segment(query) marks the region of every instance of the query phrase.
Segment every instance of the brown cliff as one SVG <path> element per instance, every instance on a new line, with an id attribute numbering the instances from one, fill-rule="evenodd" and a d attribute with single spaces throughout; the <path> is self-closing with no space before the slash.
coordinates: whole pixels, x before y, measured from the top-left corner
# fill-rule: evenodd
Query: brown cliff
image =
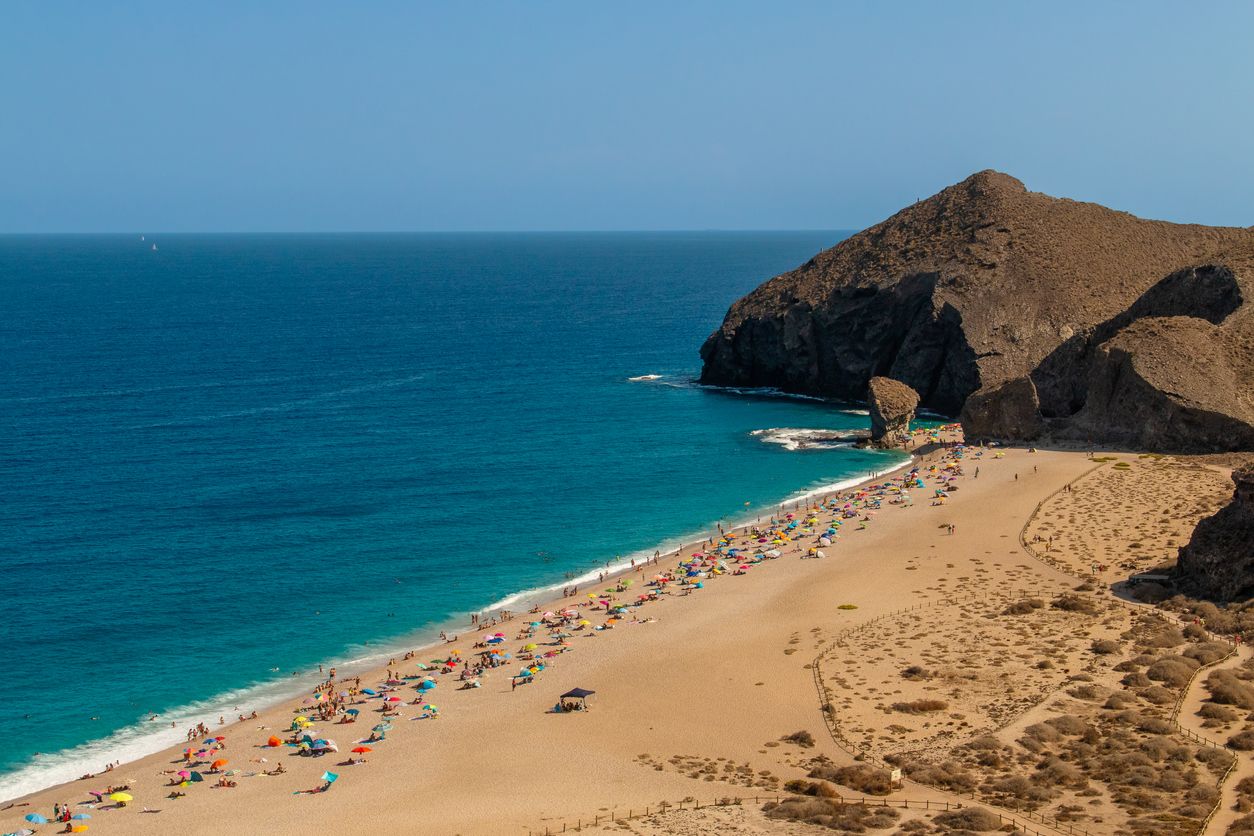
<path id="1" fill-rule="evenodd" d="M 1254 465 L 1235 470 L 1232 477 L 1236 486 L 1232 501 L 1217 513 L 1200 521 L 1187 545 L 1181 548 L 1176 573 L 1177 581 L 1182 588 L 1196 595 L 1221 601 L 1244 601 L 1254 597 Z"/>
<path id="2" fill-rule="evenodd" d="M 1141 219 L 1100 206 L 1036 194 L 1010 176 L 987 170 L 910 207 L 765 284 L 733 305 L 720 328 L 702 346 L 703 382 L 716 385 L 773 386 L 789 391 L 860 401 L 872 376 L 891 377 L 918 391 L 923 406 L 955 416 L 977 391 L 965 418 L 982 437 L 1027 438 L 1043 433 L 1181 450 L 1244 449 L 1251 447 L 1250 359 L 1254 330 L 1250 299 L 1254 291 L 1254 229 L 1181 225 Z M 1182 379 L 1206 366 L 1208 356 L 1217 361 L 1195 385 Z M 1208 353 L 1186 363 L 1171 359 L 1176 351 Z"/>

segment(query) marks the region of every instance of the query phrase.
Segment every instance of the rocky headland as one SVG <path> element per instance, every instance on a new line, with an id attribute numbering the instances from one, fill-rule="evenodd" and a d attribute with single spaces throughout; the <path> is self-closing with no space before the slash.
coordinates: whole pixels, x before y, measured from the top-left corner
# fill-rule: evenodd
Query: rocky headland
<path id="1" fill-rule="evenodd" d="M 1254 449 L 1254 229 L 1184 225 L 1143 219 L 1098 205 L 1033 193 L 1011 176 L 984 170 L 815 256 L 796 270 L 773 278 L 732 306 L 722 325 L 702 346 L 702 383 L 720 385 L 777 387 L 786 391 L 863 401 L 873 377 L 892 378 L 916 391 L 924 408 L 960 416 L 968 437 L 1024 440 L 1051 437 L 1178 453 Z"/>

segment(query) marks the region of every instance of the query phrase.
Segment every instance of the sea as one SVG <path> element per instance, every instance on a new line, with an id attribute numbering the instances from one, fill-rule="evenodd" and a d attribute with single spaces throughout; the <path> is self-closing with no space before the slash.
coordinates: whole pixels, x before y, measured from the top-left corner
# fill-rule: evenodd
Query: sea
<path id="1" fill-rule="evenodd" d="M 648 233 L 1 236 L 0 244 L 0 799 L 7 799 L 181 742 L 187 726 L 249 711 L 311 687 L 319 664 L 349 671 L 465 627 L 468 612 L 524 608 L 533 597 L 572 581 L 587 586 L 601 570 L 696 540 L 713 526 L 769 514 L 778 503 L 900 467 L 902 454 L 854 449 L 841 439 L 870 421 L 858 405 L 698 386 L 699 347 L 737 297 L 847 236 L 841 231 Z"/>

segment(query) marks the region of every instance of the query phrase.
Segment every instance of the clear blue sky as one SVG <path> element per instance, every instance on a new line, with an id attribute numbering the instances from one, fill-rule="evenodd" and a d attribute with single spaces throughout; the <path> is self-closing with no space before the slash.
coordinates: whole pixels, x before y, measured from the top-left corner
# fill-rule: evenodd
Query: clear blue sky
<path id="1" fill-rule="evenodd" d="M 1093 200 L 1149 217 L 1230 225 L 1254 225 L 1254 3 L 1070 3 L 602 2 L 305 3 L 6 3 L 0 13 L 0 231 L 184 231 L 805 228 L 860 228 L 981 168 L 1007 170 L 1036 191 Z"/>

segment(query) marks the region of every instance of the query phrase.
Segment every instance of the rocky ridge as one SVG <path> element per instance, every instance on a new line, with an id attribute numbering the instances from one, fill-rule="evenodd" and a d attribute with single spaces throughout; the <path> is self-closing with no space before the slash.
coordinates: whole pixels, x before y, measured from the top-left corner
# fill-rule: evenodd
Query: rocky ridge
<path id="1" fill-rule="evenodd" d="M 1177 581 L 1181 588 L 1201 597 L 1224 601 L 1244 601 L 1254 596 L 1254 464 L 1233 471 L 1232 478 L 1236 486 L 1231 502 L 1215 514 L 1199 521 L 1188 544 L 1180 549 L 1176 571 Z"/>
<path id="2" fill-rule="evenodd" d="M 922 406 L 961 418 L 970 436 L 1025 440 L 1044 436 L 1099 441 L 1153 450 L 1208 451 L 1254 449 L 1254 229 L 1205 227 L 1146 220 L 1105 207 L 1033 193 L 1009 175 L 984 170 L 819 254 L 798 269 L 770 280 L 732 306 L 722 325 L 702 346 L 702 382 L 719 385 L 778 387 L 786 391 L 861 401 L 873 376 L 892 378 L 918 391 Z"/>

